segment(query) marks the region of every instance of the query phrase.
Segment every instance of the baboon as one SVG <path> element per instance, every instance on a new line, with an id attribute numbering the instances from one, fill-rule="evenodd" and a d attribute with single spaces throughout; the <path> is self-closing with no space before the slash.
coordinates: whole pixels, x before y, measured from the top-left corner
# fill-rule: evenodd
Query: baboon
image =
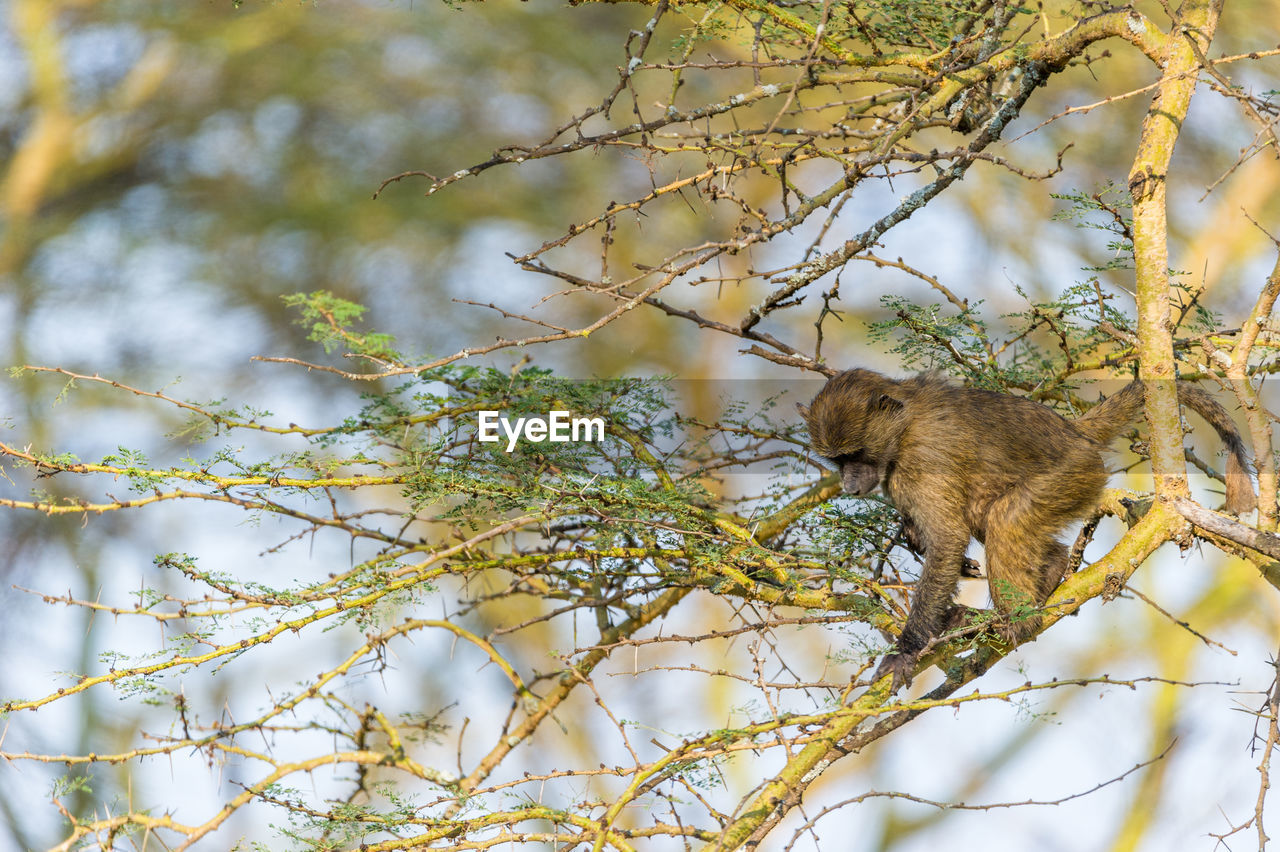
<path id="1" fill-rule="evenodd" d="M 971 536 L 985 545 L 990 593 L 997 610 L 1007 618 L 1015 608 L 1042 606 L 1061 580 L 1068 563 L 1068 548 L 1057 538 L 1063 528 L 1095 509 L 1108 477 L 1101 451 L 1142 412 L 1144 383 L 1135 380 L 1079 418 L 1069 421 L 1042 404 L 1018 396 L 955 386 L 933 372 L 898 381 L 861 368 L 832 377 L 808 407 L 797 405 L 808 426 L 812 449 L 838 467 L 845 492 L 864 496 L 880 484 L 903 517 L 909 543 L 924 554 L 924 564 L 907 620 L 894 649 L 880 664 L 875 679 L 892 672 L 892 690 L 909 683 L 918 655 L 946 622 Z M 1226 510 L 1239 515 L 1255 505 L 1242 438 L 1225 409 L 1200 387 L 1178 382 L 1179 398 L 1213 426 L 1227 447 Z M 1041 619 L 1035 615 L 1004 624 L 1000 631 L 1015 643 L 1034 633 Z"/>

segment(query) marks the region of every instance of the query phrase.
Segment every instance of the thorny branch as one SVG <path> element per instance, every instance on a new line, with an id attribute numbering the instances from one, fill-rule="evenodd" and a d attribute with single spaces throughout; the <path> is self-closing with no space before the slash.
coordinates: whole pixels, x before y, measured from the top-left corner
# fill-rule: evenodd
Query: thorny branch
<path id="1" fill-rule="evenodd" d="M 605 300 L 593 321 L 571 329 L 504 307 L 511 320 L 552 329 L 549 333 L 507 336 L 417 365 L 387 363 L 375 373 L 353 372 L 285 357 L 263 358 L 366 380 L 403 375 L 506 349 L 587 337 L 643 304 L 760 345 L 743 351 L 824 373 L 818 351 L 757 327 L 803 305 L 813 284 L 833 276 L 982 161 L 998 164 L 1033 181 L 1045 178 L 991 151 L 1035 91 L 1100 41 L 1122 38 L 1159 63 L 1167 39 L 1153 22 L 1128 9 L 1087 16 L 1060 33 L 1033 39 L 1013 26 L 1016 16 L 1003 14 L 983 23 L 991 4 L 956 5 L 960 37 L 942 44 L 915 29 L 900 32 L 850 16 L 850 20 L 830 21 L 825 3 L 789 10 L 752 0 L 730 0 L 721 12 L 693 20 L 689 41 L 694 44 L 711 25 L 746 28 L 754 33 L 753 54 L 768 55 L 769 61 L 728 58 L 721 62 L 666 61 L 649 58 L 674 11 L 662 0 L 643 29 L 628 36 L 617 82 L 602 102 L 565 122 L 539 143 L 501 148 L 488 159 L 442 177 L 419 171 L 398 174 L 380 187 L 411 178 L 425 178 L 429 196 L 497 168 L 509 168 L 529 161 L 611 149 L 643 156 L 652 174 L 652 185 L 629 201 L 615 201 L 532 251 L 512 255 L 520 267 L 568 284 L 561 295 L 582 294 Z M 765 244 L 788 244 L 817 216 L 823 217 L 820 241 L 804 249 L 804 261 L 774 271 L 751 269 L 728 278 L 713 270 L 732 256 L 751 260 Z M 703 239 L 630 264 L 609 259 L 609 253 L 628 254 L 655 241 L 643 229 L 646 220 L 681 219 L 696 201 Z M 914 178 L 920 186 L 862 226 L 838 210 L 875 181 Z M 745 317 L 707 316 L 699 291 L 712 282 L 738 284 L 760 294 Z M 571 243 L 606 233 L 605 257 L 594 272 L 574 265 Z M 849 47 L 874 31 L 903 40 L 904 50 L 861 53 Z M 612 115 L 624 94 L 632 97 L 634 122 L 597 128 Z M 697 73 L 720 95 L 710 100 L 692 100 L 687 79 Z M 747 91 L 713 85 L 747 66 L 755 84 Z M 768 26 L 781 27 L 797 40 L 785 52 L 770 37 Z M 749 200 L 771 184 L 779 189 L 775 208 Z M 657 110 L 642 118 L 640 104 L 655 96 Z M 854 41 L 840 42 L 831 34 L 841 26 Z M 824 185 L 817 192 L 800 190 L 816 180 Z"/>

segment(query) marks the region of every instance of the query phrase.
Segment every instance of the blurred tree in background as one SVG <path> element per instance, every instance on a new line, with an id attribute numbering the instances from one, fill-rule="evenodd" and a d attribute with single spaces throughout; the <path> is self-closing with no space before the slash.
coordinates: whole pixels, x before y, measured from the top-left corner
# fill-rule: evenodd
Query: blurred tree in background
<path id="1" fill-rule="evenodd" d="M 1278 731 L 1276 473 L 1265 379 L 1275 368 L 1278 4 L 910 2 L 532 3 L 157 3 L 9 0 L 0 45 L 0 285 L 11 378 L 1 386 L 4 559 L 0 845 L 24 848 L 593 848 L 598 849 L 1263 848 L 1280 815 L 1266 792 Z M 1153 388 L 1131 476 L 1079 535 L 1082 568 L 1055 593 L 1041 640 L 1011 651 L 970 633 L 931 652 L 911 693 L 893 697 L 867 675 L 900 626 L 917 568 L 884 501 L 840 499 L 791 411 L 837 369 L 857 363 L 896 372 L 927 367 L 1076 413 L 1097 398 L 1090 381 L 1141 374 Z M 1261 510 L 1244 524 L 1213 513 L 1214 442 L 1186 443 L 1170 378 L 1178 373 L 1233 403 L 1257 463 Z M 481 442 L 478 413 L 493 408 L 513 419 L 563 410 L 605 424 L 600 442 Z M 983 606 L 985 584 L 962 591 Z"/>

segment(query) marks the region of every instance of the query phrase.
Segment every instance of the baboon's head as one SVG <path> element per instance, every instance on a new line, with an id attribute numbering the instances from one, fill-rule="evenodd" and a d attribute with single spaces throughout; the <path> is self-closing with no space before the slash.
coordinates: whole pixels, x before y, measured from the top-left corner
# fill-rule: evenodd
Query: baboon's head
<path id="1" fill-rule="evenodd" d="M 796 404 L 808 427 L 813 451 L 829 461 L 840 471 L 844 491 L 851 494 L 864 495 L 874 490 L 881 481 L 889 463 L 893 461 L 892 438 L 899 431 L 904 407 L 899 384 L 871 371 L 858 369 L 844 372 L 832 378 L 807 407 Z"/>

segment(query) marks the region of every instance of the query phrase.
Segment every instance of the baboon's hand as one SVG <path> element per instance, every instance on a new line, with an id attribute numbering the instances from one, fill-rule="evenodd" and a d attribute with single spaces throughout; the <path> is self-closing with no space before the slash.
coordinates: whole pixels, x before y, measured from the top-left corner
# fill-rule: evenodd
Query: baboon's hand
<path id="1" fill-rule="evenodd" d="M 896 693 L 900 688 L 910 685 L 918 655 L 901 652 L 896 652 L 885 656 L 872 679 L 874 683 L 887 674 L 892 674 L 893 678 L 890 689 L 890 694 Z"/>

